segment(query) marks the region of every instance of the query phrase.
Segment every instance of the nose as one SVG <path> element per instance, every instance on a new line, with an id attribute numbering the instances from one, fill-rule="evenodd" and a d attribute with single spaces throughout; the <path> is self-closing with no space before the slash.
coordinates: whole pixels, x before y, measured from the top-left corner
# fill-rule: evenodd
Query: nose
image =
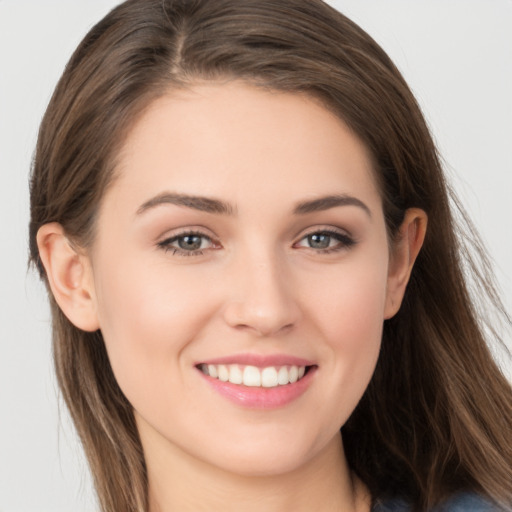
<path id="1" fill-rule="evenodd" d="M 291 277 L 282 261 L 275 255 L 253 255 L 249 259 L 245 258 L 237 266 L 239 270 L 234 272 L 233 280 L 229 280 L 231 285 L 230 298 L 225 305 L 224 316 L 226 323 L 233 328 L 246 330 L 260 337 L 266 337 L 276 335 L 292 329 L 299 319 L 300 315 L 300 310 Z"/>

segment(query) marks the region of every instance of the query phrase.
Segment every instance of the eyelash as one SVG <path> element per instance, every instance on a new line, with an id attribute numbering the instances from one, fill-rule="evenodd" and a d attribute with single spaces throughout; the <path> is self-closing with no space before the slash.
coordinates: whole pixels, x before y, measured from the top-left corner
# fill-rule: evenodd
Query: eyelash
<path id="1" fill-rule="evenodd" d="M 187 237 L 200 237 L 203 241 L 206 240 L 210 242 L 214 247 L 215 244 L 211 238 L 203 233 L 199 231 L 186 231 L 173 236 L 162 241 L 157 244 L 159 248 L 163 249 L 166 252 L 172 252 L 172 255 L 183 256 L 187 257 L 190 256 L 198 256 L 203 255 L 203 249 L 191 250 L 187 250 L 177 247 L 171 245 L 176 242 Z"/>
<path id="2" fill-rule="evenodd" d="M 357 243 L 349 234 L 339 232 L 334 230 L 325 229 L 323 230 L 315 230 L 306 234 L 297 242 L 292 247 L 300 247 L 299 243 L 313 236 L 325 236 L 334 239 L 339 243 L 332 247 L 320 248 L 306 247 L 318 253 L 325 254 L 333 253 L 349 249 Z M 172 255 L 189 257 L 190 256 L 200 256 L 204 254 L 204 249 L 188 250 L 173 246 L 172 244 L 177 242 L 181 239 L 188 237 L 198 237 L 211 243 L 213 247 L 208 247 L 208 249 L 213 248 L 219 248 L 221 244 L 216 244 L 210 237 L 199 231 L 186 231 L 173 236 L 158 243 L 158 247 L 162 249 L 166 252 L 172 252 Z"/>
<path id="3" fill-rule="evenodd" d="M 328 254 L 338 252 L 349 249 L 355 245 L 356 241 L 349 235 L 335 230 L 329 229 L 321 229 L 312 231 L 304 235 L 294 246 L 306 239 L 315 235 L 320 236 L 325 236 L 334 239 L 339 243 L 332 247 L 327 247 L 322 249 L 318 248 L 308 247 L 316 252 L 323 254 Z"/>

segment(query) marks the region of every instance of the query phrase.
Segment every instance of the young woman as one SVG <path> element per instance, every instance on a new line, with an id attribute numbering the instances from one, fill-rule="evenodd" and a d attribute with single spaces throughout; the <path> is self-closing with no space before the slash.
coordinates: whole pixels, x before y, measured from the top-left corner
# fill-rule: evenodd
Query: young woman
<path id="1" fill-rule="evenodd" d="M 316 0 L 130 0 L 117 7 L 89 33 L 74 54 L 52 98 L 40 130 L 31 183 L 30 255 L 49 287 L 53 318 L 55 361 L 59 383 L 86 451 L 103 511 L 304 510 L 507 510 L 512 502 L 512 391 L 488 352 L 482 326 L 465 284 L 462 258 L 444 178 L 432 139 L 412 94 L 389 58 L 364 31 L 327 5 Z M 492 287 L 476 276 L 497 307 L 501 308 Z"/>

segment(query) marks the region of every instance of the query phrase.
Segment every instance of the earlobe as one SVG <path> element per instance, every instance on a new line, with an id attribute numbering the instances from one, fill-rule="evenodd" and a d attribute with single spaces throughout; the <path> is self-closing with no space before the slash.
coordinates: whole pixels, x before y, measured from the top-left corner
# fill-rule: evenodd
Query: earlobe
<path id="1" fill-rule="evenodd" d="M 399 238 L 392 249 L 391 253 L 387 284 L 386 299 L 384 318 L 388 319 L 394 316 L 400 308 L 411 273 L 415 261 L 423 244 L 426 232 L 428 216 L 422 209 L 412 208 L 407 210 L 402 224 L 400 228 Z"/>
<path id="2" fill-rule="evenodd" d="M 86 331 L 96 331 L 99 327 L 95 304 L 92 274 L 89 262 L 86 256 L 78 252 L 72 245 L 66 236 L 63 227 L 57 223 L 47 223 L 40 228 L 37 235 L 37 241 L 40 257 L 48 278 L 49 285 L 57 303 L 68 319 L 77 327 Z"/>

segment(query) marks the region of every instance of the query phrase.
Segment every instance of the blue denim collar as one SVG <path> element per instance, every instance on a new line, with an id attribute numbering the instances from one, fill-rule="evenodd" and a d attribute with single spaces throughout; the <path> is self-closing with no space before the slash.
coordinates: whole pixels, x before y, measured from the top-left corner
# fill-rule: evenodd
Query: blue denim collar
<path id="1" fill-rule="evenodd" d="M 487 499 L 473 493 L 458 493 L 448 500 L 430 510 L 429 512 L 501 512 L 509 510 L 512 511 L 512 508 L 508 509 L 504 507 L 500 508 L 496 506 Z M 392 499 L 380 502 L 374 505 L 371 512 L 410 512 L 411 508 L 409 504 L 402 499 Z"/>

